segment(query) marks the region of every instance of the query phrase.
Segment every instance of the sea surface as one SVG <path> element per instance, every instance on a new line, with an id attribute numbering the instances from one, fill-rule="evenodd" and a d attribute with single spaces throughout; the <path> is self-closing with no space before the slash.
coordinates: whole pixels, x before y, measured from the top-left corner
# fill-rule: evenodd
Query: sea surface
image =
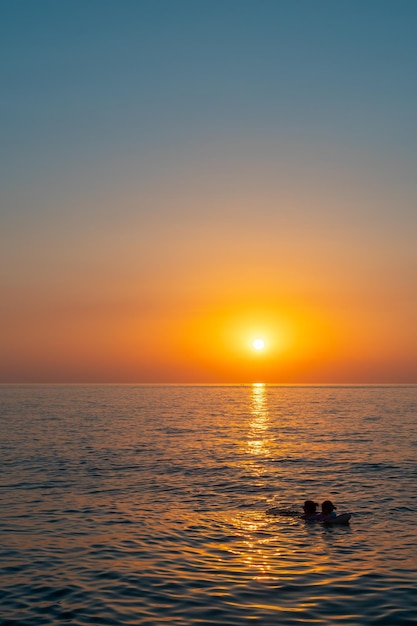
<path id="1" fill-rule="evenodd" d="M 257 385 L 245 386 L 0 386 L 1 475 L 0 488 L 0 620 L 1 626 L 80 625 L 238 625 L 379 625 L 396 626 L 417 624 L 417 387 L 286 387 Z M 300 513 L 304 499 L 317 500 L 331 499 L 341 512 L 352 512 L 351 525 L 330 527 L 302 521 L 296 514 L 266 515 L 269 506 Z"/>

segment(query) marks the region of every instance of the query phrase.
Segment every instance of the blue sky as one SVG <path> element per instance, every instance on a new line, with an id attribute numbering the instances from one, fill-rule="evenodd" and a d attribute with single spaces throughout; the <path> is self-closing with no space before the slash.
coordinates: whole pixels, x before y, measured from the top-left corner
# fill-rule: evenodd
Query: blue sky
<path id="1" fill-rule="evenodd" d="M 47 166 L 56 167 L 57 155 L 64 166 L 75 167 L 74 160 L 111 158 L 107 151 L 136 151 L 221 135 L 309 137 L 311 141 L 344 142 L 382 151 L 393 150 L 399 158 L 415 158 L 416 133 L 414 121 L 417 93 L 414 75 L 417 53 L 415 43 L 417 8 L 413 1 L 261 1 L 124 1 L 117 3 L 106 0 L 46 2 L 2 1 L 3 116 L 5 137 L 2 143 L 7 161 L 29 170 L 42 165 L 35 156 L 41 149 Z"/>

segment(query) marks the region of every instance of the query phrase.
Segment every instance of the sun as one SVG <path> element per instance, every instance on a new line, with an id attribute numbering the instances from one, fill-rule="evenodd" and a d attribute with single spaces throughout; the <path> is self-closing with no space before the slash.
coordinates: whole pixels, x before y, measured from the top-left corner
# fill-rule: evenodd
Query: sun
<path id="1" fill-rule="evenodd" d="M 256 350 L 260 350 L 264 349 L 265 345 L 264 339 L 258 338 L 254 340 L 252 344 L 254 349 Z"/>

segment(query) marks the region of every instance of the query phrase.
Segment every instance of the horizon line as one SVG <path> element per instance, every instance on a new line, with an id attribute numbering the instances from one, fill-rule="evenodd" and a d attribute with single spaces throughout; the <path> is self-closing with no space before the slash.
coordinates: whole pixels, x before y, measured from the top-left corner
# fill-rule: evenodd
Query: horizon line
<path id="1" fill-rule="evenodd" d="M 10 382 L 0 382 L 0 386 L 118 386 L 167 387 L 171 386 L 184 387 L 249 387 L 259 385 L 273 387 L 412 387 L 417 386 L 417 382 L 407 382 L 409 383 L 393 382 L 388 383 L 378 382 L 373 383 L 369 382 L 362 383 L 358 382 L 345 383 L 341 382 L 335 383 L 304 382 L 290 383 L 266 382 L 260 380 L 251 382 L 193 382 L 189 383 L 185 382 L 89 382 L 63 382 L 36 382 L 32 381 Z"/>

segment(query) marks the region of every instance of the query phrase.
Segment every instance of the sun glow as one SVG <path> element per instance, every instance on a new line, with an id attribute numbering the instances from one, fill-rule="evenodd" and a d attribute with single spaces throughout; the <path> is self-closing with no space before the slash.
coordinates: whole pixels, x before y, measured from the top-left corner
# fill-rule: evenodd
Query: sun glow
<path id="1" fill-rule="evenodd" d="M 237 309 L 232 305 L 228 308 L 219 307 L 201 315 L 172 320 L 170 336 L 158 339 L 162 352 L 167 355 L 169 347 L 174 358 L 178 359 L 178 371 L 187 375 L 190 380 L 202 380 L 228 382 L 251 383 L 255 380 L 267 383 L 286 382 L 307 379 L 314 366 L 318 367 L 320 360 L 338 346 L 338 337 L 333 331 L 331 320 L 311 309 L 281 304 L 255 308 L 243 303 Z M 156 333 L 153 333 L 152 343 L 149 347 L 149 364 L 154 357 Z"/>
<path id="2" fill-rule="evenodd" d="M 263 350 L 265 346 L 265 343 L 263 339 L 259 338 L 258 338 L 254 340 L 252 344 L 254 349 L 257 350 Z"/>

